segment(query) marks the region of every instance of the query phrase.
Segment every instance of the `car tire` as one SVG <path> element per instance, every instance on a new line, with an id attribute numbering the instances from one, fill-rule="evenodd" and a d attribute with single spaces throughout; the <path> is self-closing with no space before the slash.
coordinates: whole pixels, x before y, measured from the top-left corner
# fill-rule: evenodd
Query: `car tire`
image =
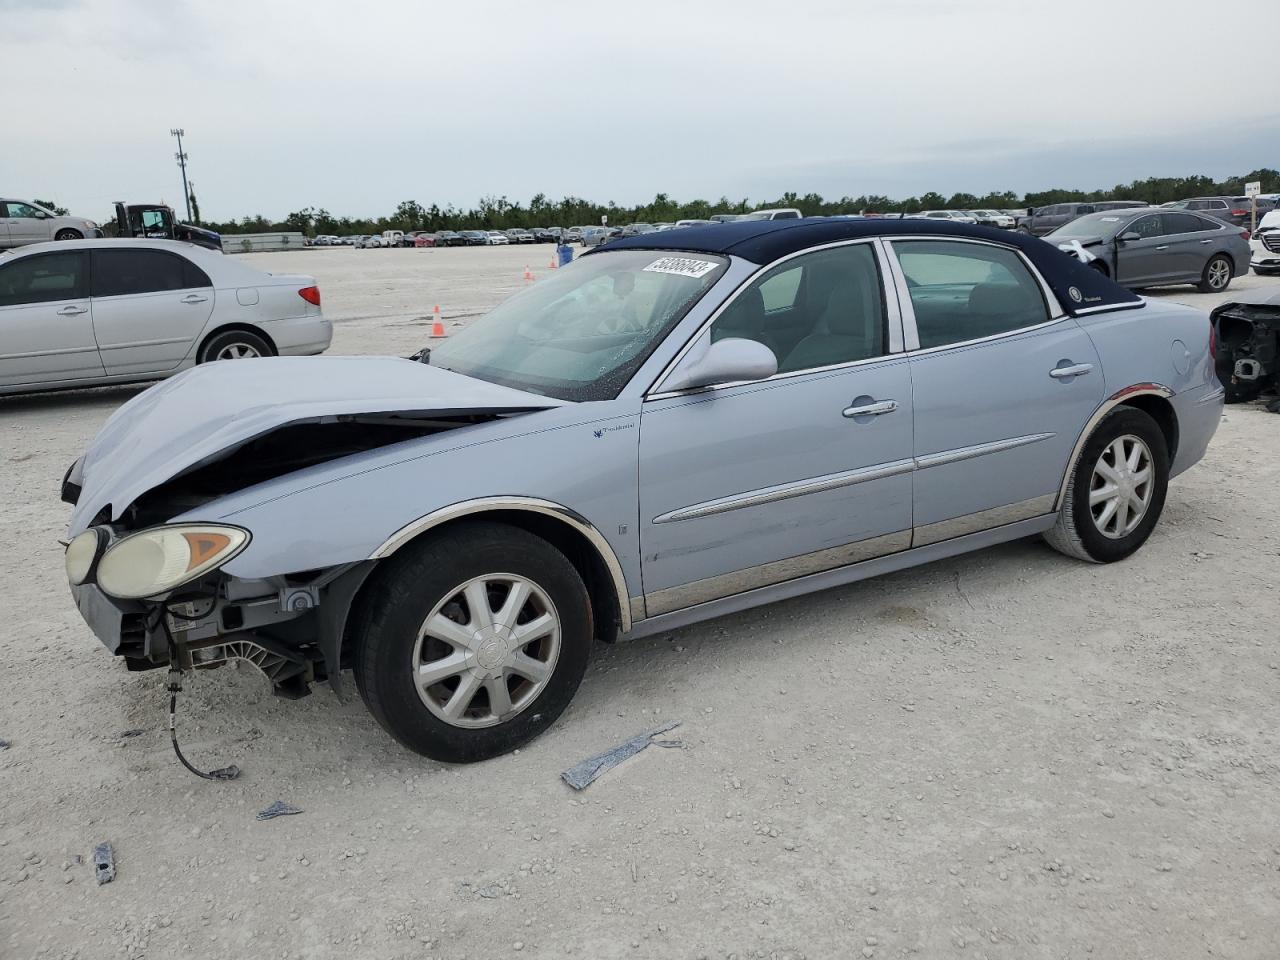
<path id="1" fill-rule="evenodd" d="M 198 357 L 198 363 L 206 363 L 221 360 L 248 359 L 272 356 L 274 352 L 265 338 L 252 332 L 237 329 L 217 333 L 208 339 L 202 348 Z"/>
<path id="2" fill-rule="evenodd" d="M 1275 276 L 1280 273 L 1280 271 L 1272 269 L 1263 269 L 1256 266 L 1252 268 L 1256 276 Z"/>
<path id="3" fill-rule="evenodd" d="M 509 752 L 548 729 L 568 706 L 587 669 L 593 638 L 592 609 L 587 589 L 577 570 L 561 552 L 540 537 L 516 527 L 485 521 L 465 522 L 404 547 L 377 575 L 360 606 L 355 626 L 354 672 L 360 695 L 379 724 L 406 748 L 440 762 L 475 763 Z M 520 609 L 507 613 L 511 592 L 518 587 L 528 593 Z M 438 666 L 428 687 L 419 679 L 431 665 Z M 522 643 L 518 627 L 524 626 L 530 639 Z M 545 618 L 547 633 L 534 633 Z M 490 607 L 486 614 L 478 613 L 480 602 Z"/>
<path id="4" fill-rule="evenodd" d="M 1055 525 L 1042 536 L 1058 552 L 1089 562 L 1108 563 L 1126 558 L 1143 546 L 1159 519 L 1165 502 L 1169 475 L 1168 451 L 1165 436 L 1156 421 L 1144 411 L 1121 405 L 1108 413 L 1089 436 L 1072 471 Z M 1123 450 L 1124 469 L 1116 471 L 1115 460 Z M 1115 497 L 1098 496 L 1110 485 L 1117 492 Z M 1137 480 L 1145 471 L 1148 475 L 1145 482 Z M 1130 467 L 1137 460 L 1137 469 Z"/>
<path id="5" fill-rule="evenodd" d="M 1207 293 L 1217 293 L 1227 290 L 1232 277 L 1233 269 L 1230 259 L 1220 254 L 1211 257 L 1205 266 L 1200 280 L 1197 286 L 1200 292 Z"/>
<path id="6" fill-rule="evenodd" d="M 65 228 L 57 231 L 54 237 L 54 241 L 65 241 L 83 239 L 83 234 L 78 230 L 71 228 Z"/>

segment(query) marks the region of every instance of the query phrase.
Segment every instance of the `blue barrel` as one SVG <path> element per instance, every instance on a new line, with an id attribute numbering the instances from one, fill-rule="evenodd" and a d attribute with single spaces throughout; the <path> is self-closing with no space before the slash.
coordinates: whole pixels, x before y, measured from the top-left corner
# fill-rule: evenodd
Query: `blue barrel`
<path id="1" fill-rule="evenodd" d="M 558 261 L 559 266 L 566 266 L 573 260 L 573 248 L 567 244 L 563 243 L 557 247 Z"/>

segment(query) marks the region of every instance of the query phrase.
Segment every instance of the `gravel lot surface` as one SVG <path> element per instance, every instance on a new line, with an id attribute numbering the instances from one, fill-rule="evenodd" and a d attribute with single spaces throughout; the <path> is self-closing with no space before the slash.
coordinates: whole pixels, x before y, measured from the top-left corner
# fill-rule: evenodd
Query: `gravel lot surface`
<path id="1" fill-rule="evenodd" d="M 0 759 L 0 958 L 276 958 L 725 957 L 1120 958 L 1274 958 L 1280 955 L 1280 650 L 1280 418 L 1257 407 L 1231 407 L 1205 462 L 1172 484 L 1163 522 L 1135 558 L 1105 568 L 1069 561 L 1037 541 L 1020 542 L 599 652 L 573 705 L 549 733 L 517 754 L 472 767 L 446 768 L 398 748 L 354 699 L 343 704 L 325 686 L 297 704 L 274 699 L 254 671 L 225 669 L 198 676 L 180 702 L 179 728 L 189 756 L 206 768 L 236 761 L 246 772 L 234 783 L 203 783 L 181 770 L 167 745 L 163 673 L 128 674 L 88 632 L 67 594 L 58 542 L 68 513 L 56 493 L 64 469 L 132 388 L 0 400 L 0 449 L 7 492 L 0 506 L 0 651 L 5 663 Z M 333 353 L 407 353 L 423 344 L 432 306 L 463 322 L 521 286 L 524 266 L 546 273 L 549 246 L 467 250 L 324 250 L 248 257 L 266 269 L 316 275 L 336 331 Z M 672 719 L 684 750 L 650 748 L 577 795 L 558 776 L 581 759 Z M 90 857 L 99 841 L 114 844 L 118 877 L 96 887 Z M 255 813 L 279 798 L 304 809 L 300 815 L 257 823 Z M 1211 299 L 1182 288 L 1159 295 L 1207 306 Z M 1236 288 L 1278 283 L 1247 276 Z"/>

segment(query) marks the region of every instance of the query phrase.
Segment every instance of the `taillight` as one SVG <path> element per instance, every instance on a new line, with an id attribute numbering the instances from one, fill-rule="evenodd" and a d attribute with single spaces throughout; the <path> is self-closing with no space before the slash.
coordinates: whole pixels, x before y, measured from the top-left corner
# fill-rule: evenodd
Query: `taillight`
<path id="1" fill-rule="evenodd" d="M 1251 238 L 1251 231 L 1247 228 L 1242 228 L 1240 234 L 1243 239 L 1248 240 Z"/>
<path id="2" fill-rule="evenodd" d="M 1234 209 L 1230 211 L 1232 216 L 1250 216 L 1250 209 Z"/>
<path id="3" fill-rule="evenodd" d="M 320 306 L 321 302 L 319 287 L 314 285 L 299 289 L 298 293 L 305 301 L 316 306 Z"/>
<path id="4" fill-rule="evenodd" d="M 1216 363 L 1217 344 L 1216 327 L 1216 323 L 1210 320 L 1209 343 L 1209 351 L 1211 362 Z"/>

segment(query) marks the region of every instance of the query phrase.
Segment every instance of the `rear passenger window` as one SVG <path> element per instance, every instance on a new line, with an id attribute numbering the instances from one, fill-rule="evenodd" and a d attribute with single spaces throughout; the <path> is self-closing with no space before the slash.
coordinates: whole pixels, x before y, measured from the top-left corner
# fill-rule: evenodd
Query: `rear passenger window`
<path id="1" fill-rule="evenodd" d="M 209 286 L 210 282 L 204 272 L 184 258 L 164 251 L 156 250 L 122 249 L 122 250 L 93 250 L 93 297 L 104 297 L 180 290 L 195 286 Z"/>
<path id="2" fill-rule="evenodd" d="M 797 257 L 774 268 L 743 290 L 711 327 L 712 341 L 731 337 L 755 340 L 769 347 L 777 357 L 779 373 L 793 372 L 873 358 L 885 353 L 885 309 L 880 276 L 873 247 L 865 242 L 832 248 Z"/>
<path id="3" fill-rule="evenodd" d="M 1212 224 L 1203 218 L 1187 213 L 1166 213 L 1161 215 L 1165 224 L 1165 234 L 1182 234 L 1202 231 L 1217 228 L 1220 224 Z"/>
<path id="4" fill-rule="evenodd" d="M 999 247 L 950 241 L 895 241 L 892 245 L 904 273 L 910 293 L 921 349 L 926 349 L 993 336 L 1042 323 L 1050 318 L 1039 283 L 1014 251 Z"/>

